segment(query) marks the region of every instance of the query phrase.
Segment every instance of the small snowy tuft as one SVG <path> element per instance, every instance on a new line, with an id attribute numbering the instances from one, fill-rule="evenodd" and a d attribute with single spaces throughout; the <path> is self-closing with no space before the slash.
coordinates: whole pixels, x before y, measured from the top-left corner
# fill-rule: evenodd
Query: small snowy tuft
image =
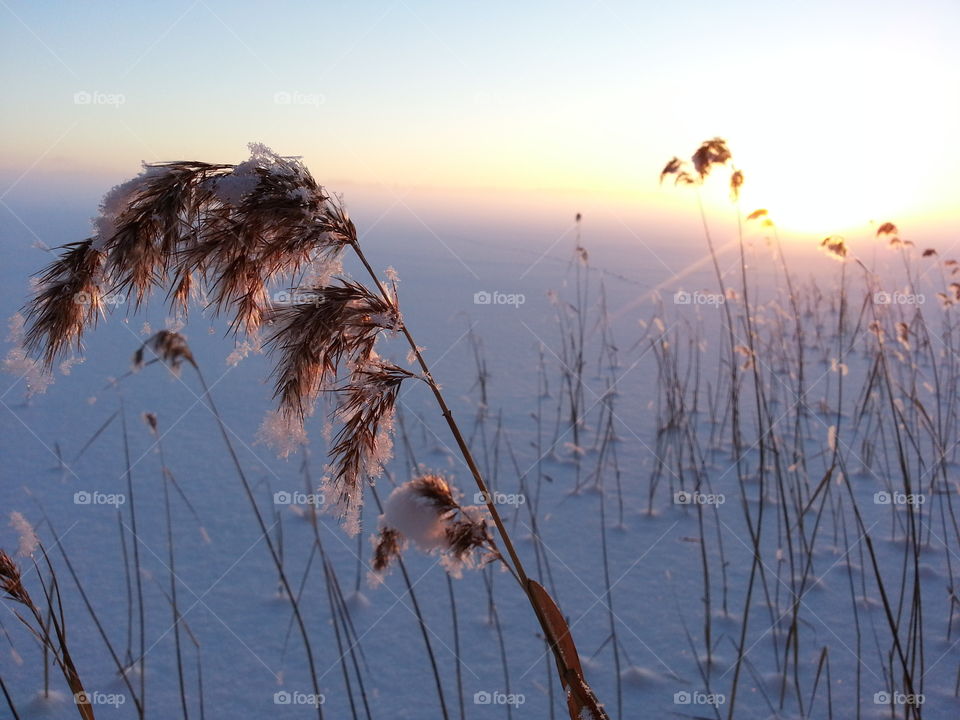
<path id="1" fill-rule="evenodd" d="M 425 552 L 442 549 L 447 546 L 446 535 L 447 524 L 430 501 L 418 493 L 415 483 L 404 483 L 393 490 L 386 502 L 383 514 L 380 519 L 380 528 L 387 527 L 395 529 Z"/>

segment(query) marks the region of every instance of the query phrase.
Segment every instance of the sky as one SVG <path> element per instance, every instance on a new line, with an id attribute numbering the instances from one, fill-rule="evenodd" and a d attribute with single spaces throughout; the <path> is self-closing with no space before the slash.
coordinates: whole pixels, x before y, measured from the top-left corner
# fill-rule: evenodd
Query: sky
<path id="1" fill-rule="evenodd" d="M 955 1 L 876 2 L 617 2 L 315 2 L 36 2 L 0 0 L 0 42 L 3 112 L 0 116 L 0 196 L 112 184 L 137 172 L 140 162 L 190 158 L 239 163 L 249 141 L 263 142 L 282 154 L 301 155 L 321 182 L 333 187 L 413 188 L 450 195 L 466 207 L 488 197 L 572 195 L 668 214 L 689 201 L 689 194 L 658 185 L 659 170 L 672 155 L 688 156 L 704 138 L 725 137 L 747 179 L 742 200 L 746 212 L 762 205 L 789 230 L 826 234 L 872 220 L 942 225 L 957 219 L 959 149 L 951 134 L 959 127 L 960 7 Z M 704 193 L 710 203 L 727 202 L 723 182 Z"/>

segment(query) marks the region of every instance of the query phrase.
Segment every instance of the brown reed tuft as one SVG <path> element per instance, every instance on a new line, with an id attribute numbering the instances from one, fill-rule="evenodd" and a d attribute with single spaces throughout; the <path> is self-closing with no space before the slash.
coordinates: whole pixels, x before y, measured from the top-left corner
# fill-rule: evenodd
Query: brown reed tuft
<path id="1" fill-rule="evenodd" d="M 683 165 L 683 160 L 675 156 L 667 162 L 660 175 L 660 181 L 661 185 L 666 176 L 670 175 L 674 175 L 680 172 Z"/>
<path id="2" fill-rule="evenodd" d="M 103 309 L 101 279 L 106 256 L 102 251 L 95 247 L 92 239 L 65 245 L 60 256 L 37 274 L 38 286 L 37 294 L 25 308 L 27 327 L 24 338 L 24 347 L 31 353 L 40 355 L 45 365 L 49 367 L 72 347 L 80 351 L 82 337 L 86 327 L 94 325 Z"/>
<path id="3" fill-rule="evenodd" d="M 826 250 L 830 254 L 836 258 L 842 260 L 846 258 L 848 254 L 848 249 L 843 237 L 834 235 L 824 238 L 819 245 Z"/>
<path id="4" fill-rule="evenodd" d="M 349 533 L 356 534 L 359 530 L 359 511 L 362 500 L 362 481 L 371 481 L 380 476 L 383 465 L 392 457 L 392 435 L 394 411 L 398 393 L 403 380 L 416 376 L 411 372 L 373 356 L 365 359 L 353 372 L 349 383 L 338 391 L 339 401 L 336 414 L 342 425 L 335 437 L 329 453 L 331 460 L 331 476 L 324 479 L 324 484 L 333 490 L 339 515 Z"/>
<path id="5" fill-rule="evenodd" d="M 375 573 L 382 573 L 389 568 L 394 559 L 400 556 L 402 549 L 402 537 L 398 531 L 390 528 L 383 528 L 378 534 L 374 548 L 372 568 Z"/>
<path id="6" fill-rule="evenodd" d="M 27 349 L 40 355 L 48 367 L 82 337 L 85 328 L 94 324 L 103 307 L 102 294 L 111 291 L 129 293 L 138 307 L 155 288 L 165 287 L 172 307 L 185 312 L 192 293 L 209 294 L 215 312 L 232 311 L 232 330 L 253 333 L 260 327 L 268 304 L 265 284 L 276 278 L 335 261 L 344 246 L 356 240 L 356 230 L 341 202 L 319 186 L 299 160 L 281 157 L 261 145 L 251 145 L 251 158 L 238 165 L 176 162 L 147 165 L 139 176 L 113 189 L 103 200 L 94 238 L 64 246 L 59 258 L 38 274 L 38 293 L 27 305 Z"/>
<path id="7" fill-rule="evenodd" d="M 318 393 L 331 385 L 342 362 L 358 367 L 372 357 L 374 344 L 381 329 L 397 329 L 400 319 L 394 307 L 359 283 L 340 278 L 327 287 L 314 287 L 298 293 L 299 303 L 273 306 L 268 317 L 271 330 L 266 343 L 277 359 L 274 373 L 275 391 L 282 413 L 294 413 L 301 419 L 310 413 Z"/>
<path id="8" fill-rule="evenodd" d="M 136 371 L 145 365 L 144 357 L 146 349 L 152 350 L 158 358 L 168 365 L 174 373 L 178 373 L 184 360 L 195 366 L 195 361 L 185 337 L 179 333 L 168 330 L 161 330 L 146 340 L 135 353 L 133 357 L 133 366 Z"/>
<path id="9" fill-rule="evenodd" d="M 479 513 L 463 508 L 460 517 L 449 522 L 445 535 L 449 548 L 449 552 L 458 563 L 462 563 L 470 554 L 479 549 L 484 549 L 488 551 L 487 559 L 492 560 L 498 558 L 500 553 L 490 552 L 493 543 L 486 520 Z"/>
<path id="10" fill-rule="evenodd" d="M 669 174 L 674 176 L 676 185 L 689 185 L 702 184 L 713 168 L 718 165 L 725 165 L 733 158 L 724 138 L 715 137 L 702 143 L 691 157 L 690 165 L 676 156 L 668 161 L 662 170 L 660 176 L 660 184 Z M 729 186 L 732 198 L 737 199 L 744 180 L 744 175 L 740 170 L 734 169 L 730 177 Z"/>
<path id="11" fill-rule="evenodd" d="M 898 228 L 894 223 L 890 222 L 885 222 L 879 226 L 876 232 L 876 236 L 879 237 L 885 235 L 895 236 L 898 235 Z"/>
<path id="12" fill-rule="evenodd" d="M 730 187 L 730 196 L 733 201 L 737 201 L 739 198 L 740 190 L 744 182 L 744 176 L 742 171 L 738 169 L 732 172 L 729 183 Z"/>
<path id="13" fill-rule="evenodd" d="M 34 607 L 33 602 L 23 584 L 19 568 L 10 556 L 4 550 L 0 549 L 0 587 L 9 599 L 13 600 L 30 608 Z"/>
<path id="14" fill-rule="evenodd" d="M 691 158 L 695 170 L 702 180 L 708 175 L 715 165 L 724 165 L 733 157 L 724 139 L 716 137 L 703 142 Z"/>
<path id="15" fill-rule="evenodd" d="M 451 487 L 446 479 L 438 475 L 427 474 L 414 479 L 411 483 L 417 495 L 427 500 L 439 515 L 444 515 L 457 511 L 460 507 L 455 498 Z"/>

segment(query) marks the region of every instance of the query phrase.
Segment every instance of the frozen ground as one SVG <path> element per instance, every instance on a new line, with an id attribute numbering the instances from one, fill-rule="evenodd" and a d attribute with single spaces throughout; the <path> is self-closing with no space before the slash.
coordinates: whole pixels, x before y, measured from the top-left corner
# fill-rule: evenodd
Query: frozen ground
<path id="1" fill-rule="evenodd" d="M 675 291 L 716 293 L 716 280 L 695 222 L 671 238 L 586 212 L 582 239 L 590 254 L 587 337 L 579 457 L 569 424 L 555 419 L 563 399 L 562 344 L 551 289 L 566 303 L 577 295 L 572 216 L 510 228 L 484 212 L 465 222 L 394 205 L 383 218 L 377 202 L 359 200 L 353 212 L 373 263 L 399 271 L 402 309 L 495 488 L 507 496 L 534 496 L 540 545 L 538 564 L 529 503 L 504 508 L 528 567 L 540 567 L 573 629 L 590 682 L 613 716 L 624 717 L 727 717 L 753 555 L 745 514 L 758 518 L 757 435 L 751 390 L 744 390 L 744 445 L 739 473 L 727 423 L 712 423 L 708 398 L 725 380 L 721 307 L 709 301 L 675 304 Z M 181 612 L 200 645 L 206 717 L 315 717 L 302 698 L 311 691 L 299 636 L 288 632 L 291 613 L 212 418 L 189 369 L 178 379 L 155 366 L 108 388 L 108 378 L 123 376 L 146 332 L 164 327 L 164 309 L 153 307 L 126 320 L 121 308 L 88 339 L 84 360 L 42 394 L 24 401 L 24 382 L 5 375 L 0 416 L 0 509 L 21 511 L 37 528 L 60 574 L 73 655 L 89 690 L 126 702 L 96 707 L 98 718 L 135 718 L 132 705 L 53 542 L 63 544 L 115 647 L 136 649 L 119 527 L 130 541 L 130 505 L 76 504 L 77 493 L 127 494 L 119 417 L 84 451 L 84 445 L 122 404 L 127 418 L 146 606 L 146 703 L 153 718 L 180 714 L 168 588 L 160 458 L 140 414 L 158 415 L 166 460 L 200 519 L 175 497 L 176 568 Z M 765 580 L 755 579 L 736 699 L 736 718 L 801 717 L 867 718 L 904 717 L 895 693 L 904 692 L 889 623 L 849 498 L 855 497 L 906 645 L 913 587 L 921 588 L 922 622 L 908 648 L 926 719 L 955 718 L 960 710 L 954 691 L 960 657 L 956 622 L 950 629 L 950 590 L 960 548 L 944 493 L 956 496 L 954 447 L 943 447 L 943 474 L 926 446 L 908 450 L 911 469 L 931 491 L 916 520 L 922 542 L 916 560 L 905 541 L 905 507 L 873 502 L 876 491 L 903 491 L 889 418 L 885 426 L 862 425 L 841 448 L 851 495 L 834 472 L 803 518 L 810 554 L 787 546 L 779 498 L 792 496 L 769 474 L 760 548 Z M 359 544 L 324 516 L 320 535 L 349 603 L 362 650 L 361 671 L 372 718 L 441 718 L 436 688 L 409 594 L 396 568 L 377 589 L 365 582 L 377 512 L 368 492 Z M 508 574 L 471 572 L 454 582 L 466 717 L 550 718 L 547 663 L 533 616 Z M 253 440 L 271 397 L 266 359 L 255 354 L 231 368 L 224 322 L 195 315 L 184 329 L 282 545 L 287 571 L 300 582 L 314 537 L 301 511 L 273 502 L 274 493 L 304 491 L 302 455 L 282 462 Z M 818 252 L 789 248 L 791 270 L 805 289 L 809 390 L 799 444 L 806 466 L 780 457 L 785 475 L 806 503 L 831 463 L 840 370 L 831 367 L 841 266 Z M 53 204 L 15 197 L 2 215 L 1 314 L 13 316 L 27 294 L 27 276 L 49 259 L 33 242 L 53 246 L 82 237 L 100 189 Z M 437 659 L 450 718 L 460 716 L 448 584 L 436 559 L 409 551 L 404 557 Z M 10 612 L 3 612 L 0 671 L 24 717 L 71 717 L 70 700 L 43 699 L 43 657 Z M 327 718 L 351 717 L 323 573 L 315 560 L 301 597 L 317 658 Z M 425 387 L 405 388 L 401 408 L 414 456 L 422 466 L 450 473 L 469 498 L 474 490 Z M 664 429 L 664 346 L 650 346 L 656 338 L 669 340 L 683 374 L 699 355 L 702 399 L 687 425 Z M 756 232 L 751 271 L 758 306 L 778 295 L 786 315 L 762 312 L 766 329 L 791 316 L 772 253 Z M 871 358 L 851 352 L 840 424 L 853 424 Z M 763 369 L 771 404 L 793 423 L 790 373 L 771 365 Z M 597 327 L 601 279 L 618 358 L 611 368 Z M 199 718 L 195 647 L 184 639 L 190 715 Z M 481 415 L 472 334 L 478 341 L 489 372 L 488 406 Z M 724 497 L 723 505 L 698 506 L 674 501 L 681 486 L 691 491 L 700 476 L 702 492 Z M 311 471 L 319 478 L 325 447 L 318 419 L 311 424 Z M 705 663 L 704 564 L 710 569 L 711 664 Z M 891 291 L 904 284 L 895 256 L 879 258 Z M 523 295 L 523 304 L 476 304 L 482 292 Z M 729 248 L 720 255 L 727 280 L 739 287 L 737 254 Z M 798 588 L 796 633 L 800 644 L 781 673 Z M 702 458 L 675 457 L 688 431 L 696 433 Z M 400 481 L 410 474 L 402 441 L 390 471 Z M 616 467 L 602 447 L 606 421 L 616 436 Z M 957 387 L 942 386 L 943 418 L 952 417 Z M 388 341 L 380 352 L 404 363 L 405 349 Z M 3 523 L 2 546 L 13 550 L 17 534 Z M 617 391 L 611 414 L 602 399 L 611 382 Z M 719 246 L 734 238 L 727 223 L 718 228 Z M 491 582 L 500 634 L 488 611 Z M 498 704 L 499 694 L 514 693 L 517 706 Z M 806 284 L 813 276 L 823 295 L 817 300 Z M 51 684 L 62 699 L 68 692 L 53 674 Z M 848 261 L 846 282 L 857 286 L 856 272 Z M 540 357 L 549 391 L 541 392 Z M 937 315 L 932 290 L 925 310 Z M 929 388 L 916 393 L 932 408 Z M 554 686 L 556 718 L 564 713 Z"/>

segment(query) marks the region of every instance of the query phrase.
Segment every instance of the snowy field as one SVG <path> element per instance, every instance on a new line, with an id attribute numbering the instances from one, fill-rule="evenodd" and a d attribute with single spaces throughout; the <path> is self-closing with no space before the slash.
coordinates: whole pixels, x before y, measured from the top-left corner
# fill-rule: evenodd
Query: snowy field
<path id="1" fill-rule="evenodd" d="M 587 679 L 612 717 L 760 718 L 952 718 L 960 715 L 960 609 L 953 579 L 960 566 L 957 491 L 960 372 L 952 256 L 922 252 L 943 239 L 905 234 L 916 246 L 891 245 L 892 233 L 852 237 L 843 262 L 818 246 L 820 237 L 784 240 L 782 257 L 772 231 L 754 220 L 744 225 L 746 269 L 742 269 L 734 215 L 710 216 L 723 294 L 693 204 L 675 236 L 605 207 L 555 207 L 524 222 L 515 207 L 500 213 L 487 197 L 470 216 L 454 217 L 424 200 L 355 190 L 346 198 L 368 257 L 379 274 L 395 267 L 403 316 L 464 432 L 529 573 L 549 589 L 570 623 Z M 137 718 L 135 694 L 149 717 L 316 717 L 314 686 L 289 602 L 195 371 L 187 366 L 176 377 L 158 364 L 128 376 L 134 351 L 170 321 L 160 295 L 137 313 L 125 297 L 85 340 L 84 362 L 66 366 L 44 393 L 27 393 L 36 378 L 10 354 L 0 413 L 2 546 L 13 556 L 20 540 L 5 516 L 17 511 L 34 527 L 56 572 L 71 653 L 99 718 Z M 309 445 L 282 460 L 257 438 L 262 419 L 273 406 L 270 357 L 253 352 L 238 362 L 227 322 L 195 306 L 182 332 L 189 342 L 297 595 L 311 643 L 324 718 L 563 718 L 566 705 L 534 614 L 511 576 L 494 563 L 449 581 L 440 557 L 408 547 L 379 584 L 369 580 L 379 501 L 366 491 L 359 537 L 350 537 L 329 512 L 310 522 L 328 447 L 322 410 L 308 421 Z M 86 237 L 102 187 L 86 187 L 57 201 L 37 202 L 25 187 L 0 214 L 3 254 L 0 311 L 13 317 L 30 294 L 28 277 L 53 258 L 37 244 L 53 247 Z M 393 458 L 376 487 L 381 502 L 418 471 L 444 474 L 473 506 L 476 488 L 427 386 L 410 381 L 400 392 Z M 77 716 L 69 688 L 5 601 L 0 627 L 0 674 L 22 718 Z M 38 554 L 18 558 L 30 593 L 41 599 L 51 572 Z M 174 632 L 165 491 L 171 503 L 179 634 Z M 377 352 L 412 371 L 402 340 L 386 335 Z M 155 414 L 160 442 L 142 418 Z M 362 269 L 348 259 L 345 267 L 359 281 Z"/>

